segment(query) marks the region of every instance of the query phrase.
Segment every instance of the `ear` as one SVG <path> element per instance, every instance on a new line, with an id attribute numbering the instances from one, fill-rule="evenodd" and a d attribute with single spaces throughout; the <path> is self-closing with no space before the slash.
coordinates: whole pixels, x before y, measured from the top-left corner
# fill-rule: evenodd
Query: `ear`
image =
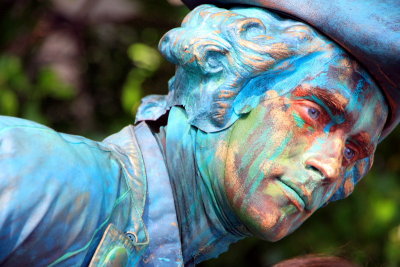
<path id="1" fill-rule="evenodd" d="M 226 59 L 228 52 L 228 50 L 218 45 L 212 44 L 206 44 L 199 49 L 196 54 L 198 64 L 203 74 L 215 74 L 223 71 L 227 60 Z"/>

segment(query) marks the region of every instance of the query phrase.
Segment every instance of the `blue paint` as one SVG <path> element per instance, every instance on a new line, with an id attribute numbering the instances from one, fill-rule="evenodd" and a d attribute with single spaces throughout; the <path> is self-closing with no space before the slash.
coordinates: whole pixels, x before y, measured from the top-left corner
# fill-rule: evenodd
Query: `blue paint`
<path id="1" fill-rule="evenodd" d="M 69 252 L 65 254 L 50 264 L 49 263 L 49 267 L 54 266 L 55 266 L 74 256 L 87 250 L 92 243 L 96 235 L 102 230 L 104 231 L 104 227 L 109 223 L 111 218 L 111 213 L 104 222 L 100 224 L 100 225 L 94 232 L 91 239 L 85 244 L 85 246 L 77 250 Z M 116 201 L 113 207 L 113 211 L 129 194 L 131 190 L 128 190 L 119 197 Z"/>
<path id="2" fill-rule="evenodd" d="M 231 184 L 226 185 L 226 161 L 220 140 L 229 146 L 234 123 L 248 119 L 257 107 L 270 105 L 273 101 L 270 97 L 293 99 L 291 93 L 301 84 L 336 90 L 353 98 L 347 109 L 361 110 L 365 87 L 376 93 L 377 101 L 383 101 L 372 81 L 364 70 L 360 69 L 361 77 L 354 92 L 349 79 L 339 83 L 327 74 L 332 74 L 331 67 L 340 68 L 340 59 L 350 59 L 343 50 L 305 24 L 280 17 L 270 11 L 254 8 L 236 8 L 231 12 L 211 6 L 202 6 L 192 12 L 182 27 L 169 32 L 160 43 L 160 50 L 172 62 L 178 65 L 175 77 L 170 79 L 168 96 L 151 96 L 144 99 L 137 116 L 138 126 L 129 126 L 100 143 L 81 137 L 62 134 L 35 123 L 8 117 L 0 117 L 0 148 L 3 156 L 0 160 L 0 191 L 11 195 L 1 210 L 0 236 L 8 237 L 0 240 L 0 261 L 14 266 L 63 264 L 67 266 L 88 265 L 92 259 L 101 261 L 103 255 L 111 246 L 122 245 L 128 250 L 130 264 L 155 265 L 151 258 L 172 266 L 191 265 L 217 256 L 228 249 L 230 244 L 252 234 L 250 228 L 255 222 L 246 222 L 251 214 L 243 216 L 232 209 L 231 200 L 243 199 L 242 193 L 234 191 L 237 196 L 227 199 Z M 294 137 L 290 129 L 272 141 L 274 125 L 262 132 L 251 131 L 265 125 L 262 120 L 255 122 L 252 129 L 244 129 L 241 137 L 257 136 L 252 145 L 263 146 L 259 155 L 244 154 L 240 159 L 249 170 L 242 184 L 250 188 L 244 204 L 257 202 L 253 197 L 266 175 L 260 168 L 265 161 L 274 162 L 284 154 Z M 329 198 L 332 191 L 325 193 L 324 201 L 333 201 L 347 196 L 346 183 L 356 184 L 367 171 L 370 162 L 368 158 L 359 160 L 347 171 L 340 188 Z M 325 128 L 324 136 L 314 141 L 313 149 L 321 148 L 333 125 L 344 123 L 345 117 L 335 115 L 321 99 L 310 95 L 310 100 L 324 107 L 332 120 Z M 153 131 L 143 121 L 156 121 L 163 115 L 168 115 L 168 124 L 158 120 L 159 129 Z M 303 38 L 293 37 L 287 29 L 302 26 Z M 117 229 L 115 233 L 103 231 L 107 224 Z M 261 21 L 243 25 L 249 18 L 256 17 Z M 293 115 L 298 127 L 303 127 L 305 122 Z M 134 234 L 135 240 L 129 241 L 126 236 L 127 232 Z M 272 230 L 272 240 L 281 237 Z M 275 141 L 285 137 L 280 144 Z M 281 216 L 279 223 L 286 222 Z M 268 34 L 274 38 L 264 38 Z"/>
<path id="3" fill-rule="evenodd" d="M 301 20 L 314 27 L 343 47 L 368 69 L 368 73 L 372 76 L 387 98 L 391 100 L 387 103 L 390 107 L 392 115 L 385 127 L 381 140 L 389 134 L 400 121 L 400 110 L 398 106 L 400 98 L 400 77 L 398 73 L 400 66 L 400 31 L 398 31 L 398 20 L 400 12 L 400 6 L 397 0 L 382 1 L 378 0 L 367 0 L 363 1 L 341 0 L 334 1 L 328 0 L 309 1 L 305 0 L 287 0 L 283 1 L 269 0 L 215 0 L 211 1 L 201 0 L 182 0 L 191 8 L 207 3 L 232 5 L 237 4 L 251 5 L 279 11 Z M 348 27 L 343 25 L 354 25 L 354 27 Z"/>

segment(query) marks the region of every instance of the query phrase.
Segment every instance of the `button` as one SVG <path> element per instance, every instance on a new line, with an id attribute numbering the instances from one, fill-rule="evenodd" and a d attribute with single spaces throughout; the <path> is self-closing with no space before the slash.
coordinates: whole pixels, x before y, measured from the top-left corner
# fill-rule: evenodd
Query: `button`
<path id="1" fill-rule="evenodd" d="M 130 233 L 126 233 L 126 236 L 134 243 L 136 243 L 136 239 L 134 235 Z"/>
<path id="2" fill-rule="evenodd" d="M 126 248 L 122 247 L 115 247 L 108 253 L 102 265 L 104 267 L 124 267 L 127 265 L 128 261 L 128 253 Z"/>

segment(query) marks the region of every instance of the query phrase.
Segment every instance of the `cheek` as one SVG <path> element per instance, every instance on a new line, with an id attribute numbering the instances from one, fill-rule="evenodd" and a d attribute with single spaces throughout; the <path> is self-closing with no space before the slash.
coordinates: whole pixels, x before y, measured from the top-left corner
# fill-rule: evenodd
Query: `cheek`
<path id="1" fill-rule="evenodd" d="M 275 167 L 274 164 L 286 151 L 288 145 L 292 140 L 292 132 L 290 129 L 294 126 L 290 124 L 289 113 L 281 108 L 275 107 L 273 109 L 262 107 L 251 112 L 247 117 L 236 122 L 230 138 L 229 147 L 227 153 L 225 180 L 226 191 L 231 193 L 230 199 L 235 206 L 240 206 L 244 199 L 258 190 L 261 183 Z"/>
<path id="2" fill-rule="evenodd" d="M 371 167 L 372 163 L 372 156 L 371 158 L 367 158 L 357 161 L 355 165 L 347 169 L 346 173 L 345 173 L 343 182 L 339 187 L 335 193 L 334 192 L 333 196 L 327 201 L 330 202 L 346 198 L 347 197 L 352 193 L 356 185 L 361 179 L 361 178 L 365 176 Z"/>
<path id="3" fill-rule="evenodd" d="M 290 203 L 284 193 L 274 181 L 276 177 L 281 176 L 284 171 L 282 166 L 286 165 L 291 153 L 296 150 L 301 151 L 297 136 L 301 136 L 305 132 L 309 132 L 308 128 L 301 128 L 293 118 L 292 110 L 278 106 L 270 106 L 269 110 L 265 107 L 255 110 L 245 118 L 236 122 L 232 131 L 227 153 L 224 185 L 228 200 L 235 211 L 246 225 L 253 225 L 253 228 L 257 228 L 257 232 L 268 234 L 264 238 L 270 240 L 283 237 L 291 228 L 290 224 L 297 220 L 298 213 L 296 207 Z"/>

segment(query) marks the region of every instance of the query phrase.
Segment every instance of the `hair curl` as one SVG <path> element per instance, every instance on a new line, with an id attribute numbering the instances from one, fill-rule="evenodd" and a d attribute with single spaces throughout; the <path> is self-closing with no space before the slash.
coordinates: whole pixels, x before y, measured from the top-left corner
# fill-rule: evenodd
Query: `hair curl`
<path id="1" fill-rule="evenodd" d="M 335 46 L 304 23 L 288 19 L 284 19 L 274 13 L 258 8 L 236 8 L 229 10 L 220 8 L 210 5 L 201 5 L 192 11 L 184 20 L 181 27 L 168 31 L 160 41 L 159 48 L 163 55 L 171 62 L 178 66 L 176 74 L 171 80 L 166 106 L 181 105 L 185 107 L 191 124 L 206 132 L 218 131 L 229 127 L 241 115 L 236 113 L 232 107 L 236 96 L 250 79 L 268 71 L 273 70 L 281 72 L 290 67 L 295 60 L 303 56 L 323 50 L 329 53 L 334 53 Z"/>

